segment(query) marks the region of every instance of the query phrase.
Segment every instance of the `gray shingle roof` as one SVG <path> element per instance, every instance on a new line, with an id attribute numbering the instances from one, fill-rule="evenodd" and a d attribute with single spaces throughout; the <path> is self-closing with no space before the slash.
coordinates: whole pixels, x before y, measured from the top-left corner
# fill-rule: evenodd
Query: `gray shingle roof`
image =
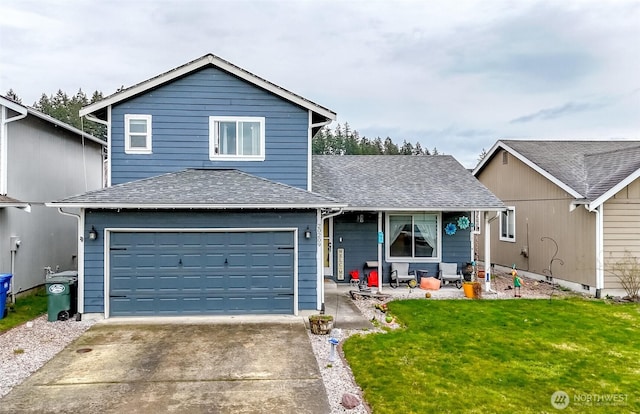
<path id="1" fill-rule="evenodd" d="M 505 145 L 514 150 L 558 180 L 564 183 L 588 201 L 593 201 L 611 189 L 640 168 L 640 141 L 535 141 L 501 140 Z"/>
<path id="2" fill-rule="evenodd" d="M 313 191 L 348 203 L 350 209 L 382 210 L 447 210 L 502 209 L 505 205 L 459 163 L 451 156 L 444 155 L 432 156 L 383 156 L 351 155 L 343 156 L 313 156 Z"/>
<path id="3" fill-rule="evenodd" d="M 294 187 L 271 181 L 236 170 L 206 169 L 190 169 L 182 171 L 121 184 L 64 199 L 50 204 L 54 206 L 87 206 L 101 208 L 131 207 L 136 208 L 304 208 L 337 207 L 344 205 L 330 198 Z"/>

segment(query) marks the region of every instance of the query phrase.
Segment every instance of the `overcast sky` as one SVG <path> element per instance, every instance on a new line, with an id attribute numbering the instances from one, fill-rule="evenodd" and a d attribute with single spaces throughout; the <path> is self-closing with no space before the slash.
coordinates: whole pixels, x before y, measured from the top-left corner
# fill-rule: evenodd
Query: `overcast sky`
<path id="1" fill-rule="evenodd" d="M 390 136 L 397 144 L 405 140 L 455 156 L 466 167 L 474 167 L 482 148 L 488 149 L 500 138 L 556 139 L 640 139 L 640 0 L 634 1 L 393 1 L 185 1 L 76 1 L 1 0 L 0 5 L 0 94 L 11 88 L 30 106 L 44 93 L 53 94 L 59 89 L 73 95 L 80 87 L 88 94 L 98 89 L 108 96 L 121 86 L 128 87 L 208 53 L 212 53 L 338 113 L 339 123 L 347 122 L 367 138 Z"/>

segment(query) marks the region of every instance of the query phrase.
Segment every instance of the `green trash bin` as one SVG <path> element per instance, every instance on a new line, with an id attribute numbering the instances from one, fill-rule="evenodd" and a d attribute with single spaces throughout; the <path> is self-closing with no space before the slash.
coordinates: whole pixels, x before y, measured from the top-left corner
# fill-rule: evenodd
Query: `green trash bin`
<path id="1" fill-rule="evenodd" d="M 48 297 L 48 321 L 66 320 L 77 313 L 77 271 L 66 271 L 64 272 L 56 273 L 46 278 L 46 286 Z"/>

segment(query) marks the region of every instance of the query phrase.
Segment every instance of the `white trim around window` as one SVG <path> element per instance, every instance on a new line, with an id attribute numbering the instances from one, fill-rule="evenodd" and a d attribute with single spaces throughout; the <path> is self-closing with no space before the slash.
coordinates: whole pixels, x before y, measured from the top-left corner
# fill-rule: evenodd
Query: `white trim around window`
<path id="1" fill-rule="evenodd" d="M 438 212 L 398 212 L 385 214 L 385 261 L 390 262 L 435 263 L 440 262 L 442 245 L 442 214 Z"/>
<path id="2" fill-rule="evenodd" d="M 125 144 L 125 153 L 130 154 L 152 154 L 152 115 L 132 114 L 124 114 Z"/>
<path id="3" fill-rule="evenodd" d="M 260 117 L 209 116 L 209 158 L 213 161 L 264 161 L 265 157 L 265 117 Z"/>
<path id="4" fill-rule="evenodd" d="M 516 219 L 516 214 L 515 207 L 509 206 L 506 210 L 501 212 L 500 221 L 500 241 L 516 242 L 516 225 L 515 227 Z"/>

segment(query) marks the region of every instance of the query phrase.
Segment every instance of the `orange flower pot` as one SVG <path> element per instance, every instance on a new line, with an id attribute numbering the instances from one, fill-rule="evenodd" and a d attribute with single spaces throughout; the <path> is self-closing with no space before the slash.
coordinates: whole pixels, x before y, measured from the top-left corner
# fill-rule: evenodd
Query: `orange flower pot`
<path id="1" fill-rule="evenodd" d="M 463 287 L 465 297 L 470 298 L 474 298 L 475 296 L 474 297 L 473 285 L 469 283 L 463 283 L 462 287 Z"/>

